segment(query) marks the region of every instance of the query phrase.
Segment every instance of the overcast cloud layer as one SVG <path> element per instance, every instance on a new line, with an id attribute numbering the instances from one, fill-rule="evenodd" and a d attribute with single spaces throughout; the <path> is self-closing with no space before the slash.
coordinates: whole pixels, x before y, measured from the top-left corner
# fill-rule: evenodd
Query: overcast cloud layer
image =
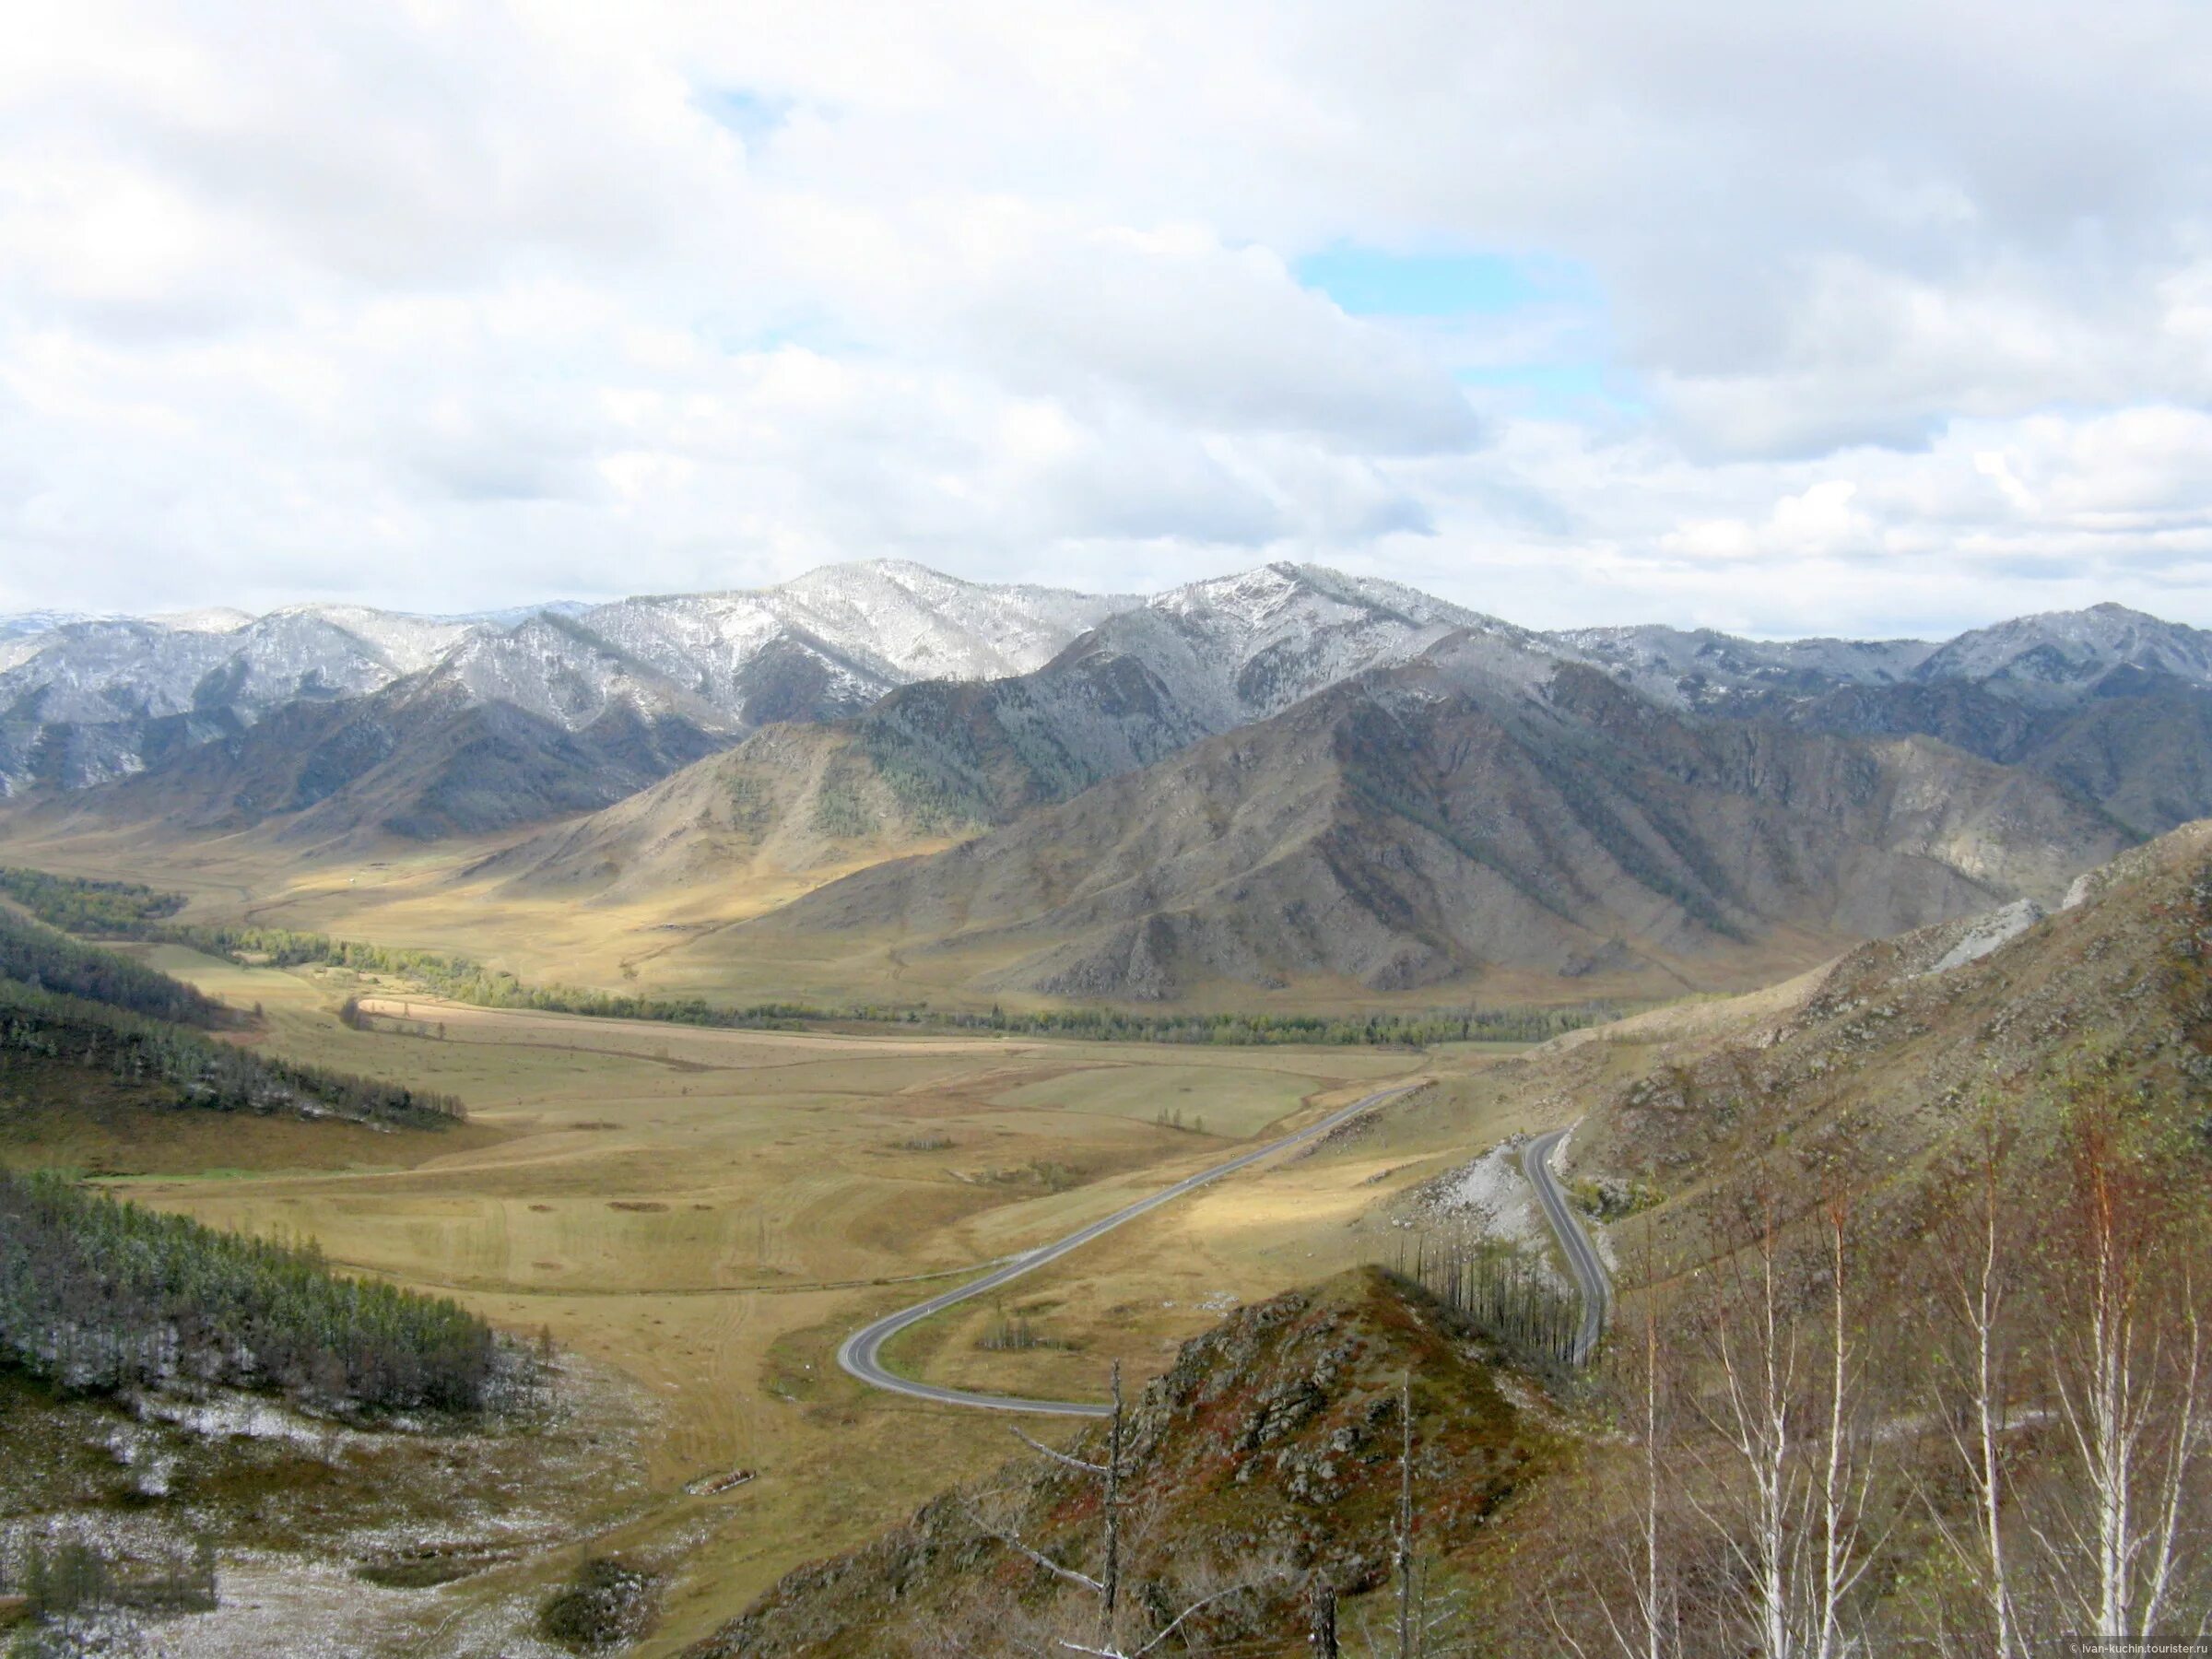
<path id="1" fill-rule="evenodd" d="M 1389 575 L 1532 625 L 1660 619 L 1765 632 L 1927 633 L 2109 598 L 2212 624 L 2212 9 L 2196 4 L 1521 5 L 1045 4 L 269 6 L 77 3 L 18 15 L 0 61 L 0 609 L 267 606 L 324 596 L 447 612 L 541 598 L 753 585 L 837 559 L 908 556 L 962 575 L 1128 590 L 1290 557 Z"/>

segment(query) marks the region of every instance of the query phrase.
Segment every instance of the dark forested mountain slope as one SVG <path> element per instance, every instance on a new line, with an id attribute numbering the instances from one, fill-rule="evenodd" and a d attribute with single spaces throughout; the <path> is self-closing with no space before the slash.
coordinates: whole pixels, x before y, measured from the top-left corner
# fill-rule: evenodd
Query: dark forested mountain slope
<path id="1" fill-rule="evenodd" d="M 1762 700 L 1757 712 L 1806 729 L 1867 735 L 1925 734 L 1987 759 L 2032 770 L 2099 805 L 2138 834 L 2154 835 L 2212 814 L 2212 690 L 2159 672 L 2123 666 L 2111 669 L 2081 699 L 2054 704 L 2026 703 L 1983 683 L 1960 680 L 1842 688 L 1803 700 Z"/>

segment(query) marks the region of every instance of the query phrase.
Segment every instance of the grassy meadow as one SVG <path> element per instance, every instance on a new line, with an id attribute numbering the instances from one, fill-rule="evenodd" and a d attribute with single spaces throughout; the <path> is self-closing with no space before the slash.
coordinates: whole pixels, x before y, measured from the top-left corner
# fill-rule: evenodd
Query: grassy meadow
<path id="1" fill-rule="evenodd" d="M 647 1402 L 641 1451 L 651 1497 L 606 1542 L 680 1559 L 662 1630 L 642 1652 L 669 1653 L 724 1621 L 790 1566 L 866 1537 L 943 1487 L 1000 1461 L 1010 1444 L 1004 1421 L 875 1394 L 834 1370 L 834 1346 L 853 1327 L 982 1263 L 1045 1241 L 1179 1176 L 1427 1064 L 1479 1071 L 1496 1053 L 1479 1046 L 1440 1057 L 1371 1048 L 1201 1049 L 984 1037 L 841 1036 L 714 1030 L 447 1006 L 340 971 L 246 968 L 166 945 L 143 950 L 154 964 L 263 1018 L 255 1040 L 286 1055 L 456 1094 L 471 1113 L 465 1126 L 406 1132 L 171 1112 L 143 1138 L 112 1131 L 97 1159 L 34 1134 L 0 1145 L 0 1161 L 72 1162 L 100 1171 L 133 1198 L 224 1227 L 316 1240 L 336 1264 L 455 1297 L 511 1329 L 548 1332 L 565 1351 L 631 1381 Z M 939 1381 L 1096 1397 L 1113 1358 L 1141 1379 L 1228 1306 L 1388 1252 L 1387 1229 L 1366 1215 L 1381 1194 L 1514 1126 L 1503 1112 L 1465 1113 L 1410 1141 L 1394 1123 L 1207 1189 L 1015 1286 L 1004 1304 L 977 1303 L 912 1335 L 900 1361 Z M 1045 1342 L 1018 1354 L 981 1347 L 993 1319 L 1012 1309 L 1028 1314 Z M 447 1596 L 509 1594 L 524 1567 L 457 1582 Z M 756 1478 L 712 1497 L 685 1491 L 742 1468 Z M 370 1030 L 341 1024 L 335 1009 L 358 995 Z"/>

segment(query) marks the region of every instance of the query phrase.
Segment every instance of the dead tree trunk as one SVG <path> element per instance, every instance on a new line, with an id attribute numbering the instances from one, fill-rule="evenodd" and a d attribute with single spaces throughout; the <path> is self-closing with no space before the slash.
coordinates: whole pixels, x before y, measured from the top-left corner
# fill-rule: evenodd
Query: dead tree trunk
<path id="1" fill-rule="evenodd" d="M 1309 1605 L 1309 1645 L 1319 1659 L 1341 1659 L 1337 1630 L 1337 1598 L 1335 1589 L 1326 1580 L 1317 1577 L 1312 1586 Z"/>
<path id="2" fill-rule="evenodd" d="M 1416 1659 L 1418 1626 L 1414 1594 L 1412 1461 L 1413 1441 L 1409 1372 L 1401 1379 L 1401 1485 L 1394 1540 L 1395 1567 L 1398 1580 L 1397 1636 L 1398 1659 Z"/>

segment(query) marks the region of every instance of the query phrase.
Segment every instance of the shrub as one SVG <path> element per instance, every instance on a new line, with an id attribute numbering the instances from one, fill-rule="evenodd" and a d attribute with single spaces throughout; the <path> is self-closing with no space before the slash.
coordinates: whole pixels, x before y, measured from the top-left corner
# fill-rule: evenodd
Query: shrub
<path id="1" fill-rule="evenodd" d="M 600 1652 L 638 1640 L 651 1627 L 657 1575 L 607 1558 L 586 1559 L 568 1583 L 553 1593 L 541 1606 L 538 1620 L 539 1632 L 551 1641 L 579 1653 Z"/>

